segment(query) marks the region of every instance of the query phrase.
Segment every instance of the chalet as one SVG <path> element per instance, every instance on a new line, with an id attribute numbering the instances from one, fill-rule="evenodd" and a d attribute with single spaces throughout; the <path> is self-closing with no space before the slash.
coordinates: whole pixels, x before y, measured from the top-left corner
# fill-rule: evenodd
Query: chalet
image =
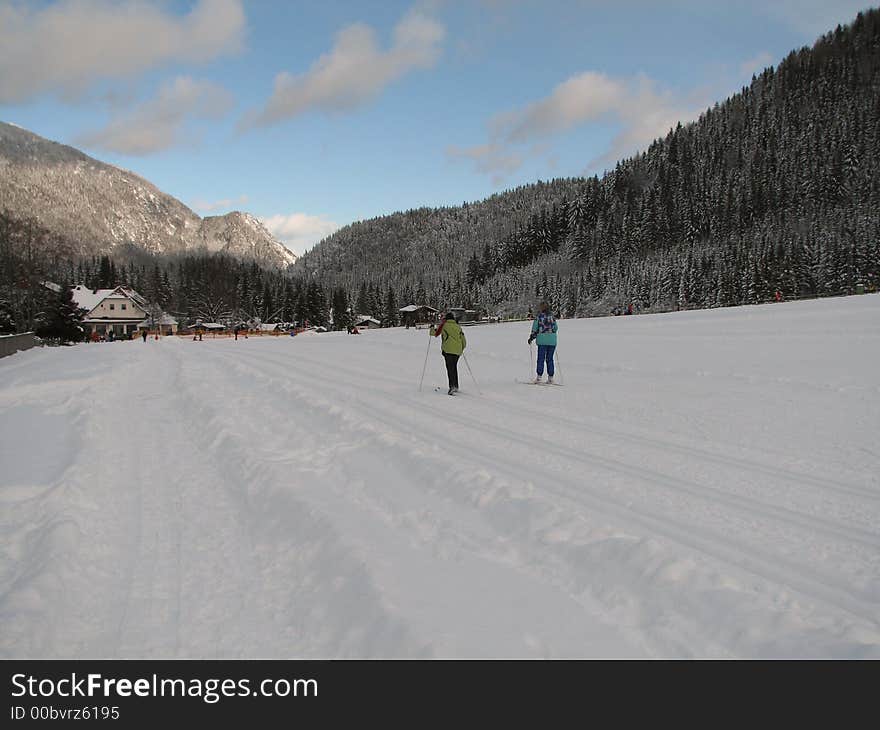
<path id="1" fill-rule="evenodd" d="M 375 329 L 381 327 L 381 322 L 369 315 L 356 315 L 353 321 L 353 325 L 359 329 Z"/>
<path id="2" fill-rule="evenodd" d="M 79 284 L 72 291 L 74 301 L 78 307 L 86 311 L 82 323 L 86 332 L 100 336 L 110 335 L 111 331 L 116 338 L 129 338 L 145 323 L 151 330 L 173 335 L 177 330 L 177 321 L 165 313 L 156 310 L 137 292 L 131 288 L 122 286 L 111 289 L 92 289 Z"/>
<path id="3" fill-rule="evenodd" d="M 146 329 L 149 332 L 157 332 L 162 335 L 169 335 L 176 334 L 178 330 L 178 323 L 176 319 L 164 312 L 155 315 L 150 314 L 143 322 L 138 325 L 138 330 L 142 330 Z"/>
<path id="4" fill-rule="evenodd" d="M 407 326 L 414 326 L 418 324 L 431 323 L 436 321 L 438 310 L 426 305 L 417 305 L 411 304 L 399 309 L 402 323 Z"/>
<path id="5" fill-rule="evenodd" d="M 286 330 L 282 323 L 262 323 L 258 325 L 257 331 L 262 334 L 278 334 Z"/>
<path id="6" fill-rule="evenodd" d="M 453 313 L 458 323 L 469 323 L 478 321 L 478 318 L 476 310 L 455 307 L 448 310 Z"/>

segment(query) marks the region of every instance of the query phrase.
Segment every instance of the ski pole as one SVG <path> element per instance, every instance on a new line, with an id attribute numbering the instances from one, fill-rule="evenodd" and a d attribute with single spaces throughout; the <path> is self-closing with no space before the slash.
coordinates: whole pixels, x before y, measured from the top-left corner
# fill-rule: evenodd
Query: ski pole
<path id="1" fill-rule="evenodd" d="M 535 360 L 534 351 L 534 347 L 531 340 L 529 341 L 530 355 L 530 359 L 528 373 L 527 381 L 529 380 L 533 380 L 532 367 Z"/>
<path id="2" fill-rule="evenodd" d="M 482 395 L 482 393 L 474 377 L 470 366 L 466 356 L 462 352 L 462 357 L 464 360 L 468 370 L 475 384 L 478 393 Z"/>
<path id="3" fill-rule="evenodd" d="M 554 356 L 556 365 L 556 369 L 558 370 L 560 378 L 560 384 L 564 384 L 564 379 L 558 354 L 558 350 L 554 350 Z"/>
<path id="4" fill-rule="evenodd" d="M 429 334 L 428 346 L 426 350 L 426 354 L 422 372 L 420 380 L 419 388 L 419 392 L 423 391 L 422 390 L 422 386 L 430 349 L 431 341 L 433 338 L 430 334 L 430 329 Z"/>

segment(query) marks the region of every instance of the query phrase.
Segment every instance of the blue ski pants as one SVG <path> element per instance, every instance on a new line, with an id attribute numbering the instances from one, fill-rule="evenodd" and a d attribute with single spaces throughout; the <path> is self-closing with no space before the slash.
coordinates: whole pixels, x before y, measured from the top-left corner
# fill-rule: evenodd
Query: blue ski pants
<path id="1" fill-rule="evenodd" d="M 554 363 L 554 356 L 556 345 L 538 345 L 537 364 L 537 375 L 543 377 L 545 361 L 547 368 L 547 372 L 550 377 L 553 377 L 555 372 Z"/>

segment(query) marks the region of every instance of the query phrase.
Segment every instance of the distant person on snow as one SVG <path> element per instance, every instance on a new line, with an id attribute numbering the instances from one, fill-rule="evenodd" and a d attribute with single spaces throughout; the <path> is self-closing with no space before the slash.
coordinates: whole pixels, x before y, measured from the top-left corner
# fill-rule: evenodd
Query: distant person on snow
<path id="1" fill-rule="evenodd" d="M 456 321 L 453 313 L 448 311 L 437 328 L 432 327 L 429 332 L 431 336 L 441 336 L 442 344 L 441 350 L 445 361 L 447 371 L 449 388 L 448 394 L 452 395 L 459 390 L 457 363 L 466 346 L 466 337 L 461 327 Z"/>
<path id="2" fill-rule="evenodd" d="M 547 368 L 548 378 L 548 383 L 552 383 L 555 372 L 554 363 L 554 355 L 557 343 L 557 335 L 558 325 L 546 302 L 542 302 L 539 307 L 539 313 L 533 322 L 531 334 L 528 340 L 529 345 L 537 339 L 538 348 L 537 361 L 537 376 L 534 381 L 535 384 L 542 382 L 545 363 Z"/>
<path id="3" fill-rule="evenodd" d="M 142 336 L 144 344 L 147 340 L 148 336 L 148 331 L 145 327 L 142 331 Z"/>

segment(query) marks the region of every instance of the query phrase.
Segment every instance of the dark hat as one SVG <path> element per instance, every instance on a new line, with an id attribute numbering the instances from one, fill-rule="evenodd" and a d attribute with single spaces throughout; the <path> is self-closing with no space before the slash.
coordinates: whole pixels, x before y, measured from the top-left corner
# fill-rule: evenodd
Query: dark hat
<path id="1" fill-rule="evenodd" d="M 456 321 L 455 313 L 451 312 L 447 312 L 445 315 L 445 319 L 450 320 Z"/>

